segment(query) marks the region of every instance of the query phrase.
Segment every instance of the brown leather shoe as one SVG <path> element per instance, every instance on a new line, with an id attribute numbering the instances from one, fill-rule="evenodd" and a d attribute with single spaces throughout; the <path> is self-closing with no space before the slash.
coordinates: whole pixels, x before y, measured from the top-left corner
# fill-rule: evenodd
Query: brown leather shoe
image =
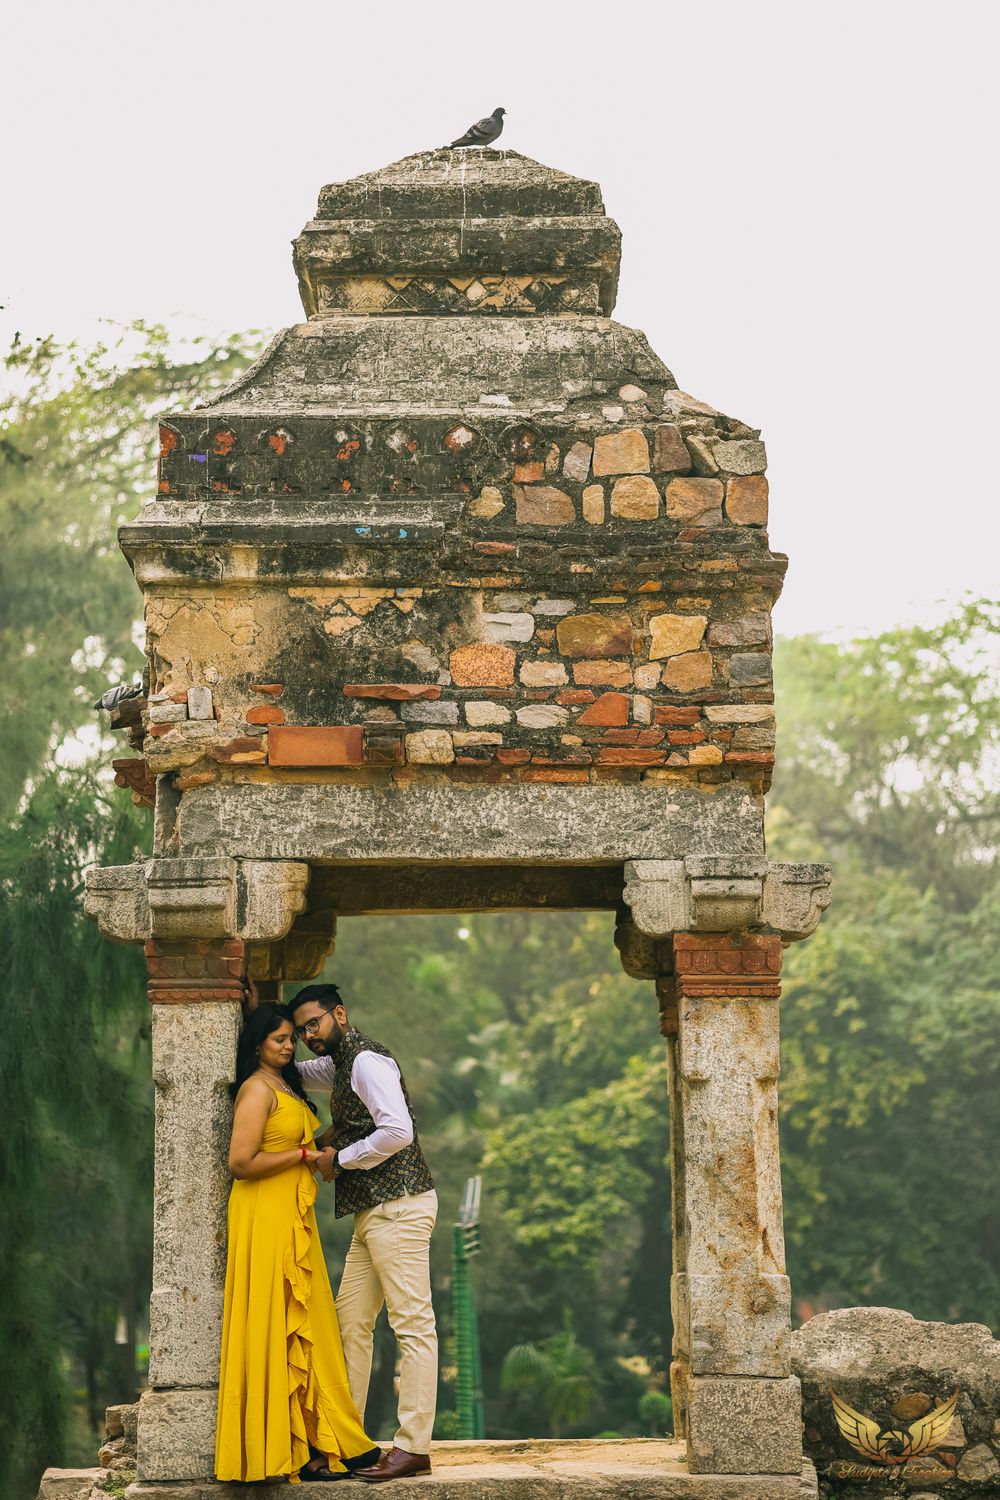
<path id="1" fill-rule="evenodd" d="M 382 1482 L 404 1477 L 416 1476 L 431 1473 L 431 1464 L 429 1455 L 413 1454 L 394 1446 L 375 1466 L 354 1471 L 354 1476 L 368 1482 Z"/>

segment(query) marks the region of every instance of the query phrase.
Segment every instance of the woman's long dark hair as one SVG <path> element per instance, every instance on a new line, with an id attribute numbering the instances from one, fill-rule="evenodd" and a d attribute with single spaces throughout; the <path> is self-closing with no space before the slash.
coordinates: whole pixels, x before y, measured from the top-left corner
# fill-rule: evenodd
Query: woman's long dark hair
<path id="1" fill-rule="evenodd" d="M 267 1037 L 275 1032 L 284 1023 L 293 1021 L 292 1012 L 285 1006 L 265 1001 L 247 1016 L 238 1044 L 235 1079 L 229 1087 L 230 1097 L 235 1098 L 241 1086 L 259 1067 L 258 1049 Z M 318 1116 L 318 1112 L 305 1091 L 293 1058 L 281 1071 L 281 1076 L 296 1095 Z"/>

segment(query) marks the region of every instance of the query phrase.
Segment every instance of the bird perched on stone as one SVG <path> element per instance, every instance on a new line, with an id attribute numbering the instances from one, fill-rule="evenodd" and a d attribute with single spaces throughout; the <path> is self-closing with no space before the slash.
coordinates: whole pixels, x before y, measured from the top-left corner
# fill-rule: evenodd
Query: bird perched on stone
<path id="1" fill-rule="evenodd" d="M 135 698 L 142 693 L 143 687 L 141 681 L 130 684 L 120 684 L 105 691 L 92 705 L 95 710 L 105 710 L 109 711 L 119 706 L 125 701 Z"/>
<path id="2" fill-rule="evenodd" d="M 503 128 L 505 109 L 499 106 L 492 114 L 477 121 L 459 138 L 451 142 L 451 148 L 474 145 L 483 146 L 488 145 L 498 138 Z"/>

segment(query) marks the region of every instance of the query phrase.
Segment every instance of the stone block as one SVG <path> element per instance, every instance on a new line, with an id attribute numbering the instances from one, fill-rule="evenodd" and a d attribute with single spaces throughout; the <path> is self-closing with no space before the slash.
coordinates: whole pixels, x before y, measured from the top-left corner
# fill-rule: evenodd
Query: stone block
<path id="1" fill-rule="evenodd" d="M 212 720 L 214 716 L 213 697 L 211 688 L 204 686 L 193 686 L 187 692 L 187 715 L 190 720 L 198 720 L 203 721 Z"/>
<path id="2" fill-rule="evenodd" d="M 666 661 L 662 674 L 663 685 L 677 692 L 688 692 L 710 686 L 713 676 L 713 666 L 711 654 L 707 651 L 701 650 L 672 657 Z"/>
<path id="3" fill-rule="evenodd" d="M 406 735 L 406 757 L 409 762 L 415 764 L 448 764 L 454 760 L 454 748 L 451 736 L 446 730 L 429 729 Z"/>
<path id="4" fill-rule="evenodd" d="M 103 935 L 112 941 L 131 943 L 144 941 L 150 934 L 150 918 L 146 880 L 148 866 L 148 862 L 114 867 L 94 868 L 87 871 L 85 879 L 84 912 L 98 922 Z"/>
<path id="5" fill-rule="evenodd" d="M 732 477 L 727 481 L 725 507 L 728 518 L 736 525 L 766 526 L 768 519 L 768 480 L 762 475 L 750 475 L 743 477 Z"/>
<path id="6" fill-rule="evenodd" d="M 567 709 L 554 704 L 533 704 L 517 709 L 516 719 L 522 728 L 535 729 L 546 729 L 559 727 L 567 722 L 569 714 Z"/>
<path id="7" fill-rule="evenodd" d="M 594 613 L 565 616 L 556 626 L 556 634 L 559 650 L 563 655 L 576 658 L 604 658 L 631 655 L 633 639 L 631 619 L 626 615 L 605 615 Z"/>
<path id="8" fill-rule="evenodd" d="M 547 526 L 563 526 L 572 523 L 576 516 L 572 499 L 568 494 L 552 486 L 542 485 L 514 486 L 517 523 Z"/>
<path id="9" fill-rule="evenodd" d="M 359 766 L 364 763 L 363 730 L 360 725 L 344 726 L 286 726 L 273 726 L 268 735 L 268 760 L 271 765 L 285 767 L 305 766 L 318 767 Z"/>
<path id="10" fill-rule="evenodd" d="M 537 600 L 531 610 L 536 616 L 561 617 L 571 613 L 575 607 L 575 601 L 568 599 L 557 599 L 546 598 Z"/>
<path id="11" fill-rule="evenodd" d="M 479 496 L 469 502 L 466 508 L 467 515 L 476 519 L 489 520 L 500 514 L 505 509 L 505 502 L 501 491 L 488 485 L 482 489 Z"/>
<path id="12" fill-rule="evenodd" d="M 693 1375 L 787 1376 L 790 1372 L 790 1283 L 785 1275 L 714 1274 L 690 1275 L 677 1274 L 673 1290 L 678 1354 L 686 1359 Z"/>
<path id="13" fill-rule="evenodd" d="M 418 683 L 347 683 L 343 688 L 344 696 L 350 698 L 370 699 L 403 702 L 410 702 L 418 700 L 436 700 L 441 698 L 441 688 L 438 684 Z"/>
<path id="14" fill-rule="evenodd" d="M 574 681 L 581 686 L 603 686 L 619 688 L 632 686 L 633 679 L 631 667 L 625 663 L 605 660 L 575 662 L 573 669 Z"/>
<path id="15" fill-rule="evenodd" d="M 584 489 L 582 499 L 582 507 L 584 519 L 590 525 L 602 524 L 606 518 L 604 489 L 602 485 L 591 485 Z"/>
<path id="16" fill-rule="evenodd" d="M 672 519 L 695 525 L 713 525 L 721 521 L 724 487 L 721 481 L 708 478 L 679 478 L 669 481 L 665 491 L 666 513 Z"/>
<path id="17" fill-rule="evenodd" d="M 611 500 L 611 513 L 616 517 L 633 520 L 652 520 L 658 517 L 660 506 L 660 493 L 654 481 L 646 475 L 627 475 L 617 479 L 613 486 Z"/>
<path id="18" fill-rule="evenodd" d="M 831 866 L 825 864 L 807 863 L 776 863 L 770 865 L 764 881 L 761 920 L 780 933 L 786 941 L 802 940 L 813 932 L 830 901 Z"/>
<path id="19" fill-rule="evenodd" d="M 171 724 L 186 721 L 188 717 L 187 703 L 162 702 L 149 704 L 148 713 L 150 724 Z"/>
<path id="20" fill-rule="evenodd" d="M 774 704 L 714 704 L 704 706 L 703 713 L 710 723 L 722 725 L 772 723 L 775 716 Z"/>
<path id="21" fill-rule="evenodd" d="M 153 1005 L 152 1040 L 155 1116 L 154 1256 L 150 1312 L 150 1381 L 155 1386 L 200 1387 L 217 1380 L 226 1258 L 226 1216 L 231 1181 L 226 1167 L 232 1111 L 227 1089 L 233 1076 L 241 1013 L 237 1004 Z"/>
<path id="22" fill-rule="evenodd" d="M 649 623 L 651 636 L 649 652 L 650 661 L 659 660 L 698 650 L 702 643 L 707 625 L 707 617 L 700 615 L 681 615 L 667 613 L 650 617 Z"/>
<path id="23" fill-rule="evenodd" d="M 525 642 L 531 640 L 535 627 L 534 615 L 528 613 L 503 612 L 483 615 L 484 638 L 488 641 L 512 641 Z"/>
<path id="24" fill-rule="evenodd" d="M 793 1377 L 765 1378 L 689 1376 L 684 1394 L 690 1466 L 692 1474 L 800 1474 L 802 1469 L 801 1404 L 799 1381 Z"/>
<path id="25" fill-rule="evenodd" d="M 695 433 L 689 433 L 687 437 L 687 445 L 692 461 L 692 466 L 697 474 L 703 476 L 714 476 L 720 472 L 718 464 L 715 459 L 710 441 Z"/>
<path id="26" fill-rule="evenodd" d="M 217 1388 L 181 1390 L 148 1390 L 141 1396 L 138 1426 L 138 1470 L 140 1482 L 211 1479 L 214 1467 Z"/>
<path id="27" fill-rule="evenodd" d="M 764 443 L 757 440 L 740 439 L 727 441 L 718 441 L 713 444 L 713 455 L 722 472 L 740 475 L 754 475 L 762 473 L 766 467 L 766 452 Z"/>
<path id="28" fill-rule="evenodd" d="M 246 717 L 247 723 L 256 726 L 282 725 L 285 721 L 285 713 L 279 706 L 270 704 L 253 705 L 247 712 Z"/>
<path id="29" fill-rule="evenodd" d="M 653 460 L 653 470 L 659 472 L 687 473 L 691 466 L 691 458 L 679 428 L 672 424 L 666 424 L 657 428 L 654 439 Z"/>
<path id="30" fill-rule="evenodd" d="M 525 686 L 539 688 L 561 686 L 568 681 L 565 664 L 555 661 L 529 661 L 522 664 L 519 674 L 520 680 Z"/>
<path id="31" fill-rule="evenodd" d="M 237 867 L 234 861 L 226 857 L 163 858 L 150 862 L 147 871 L 147 892 L 150 915 L 150 935 L 162 940 L 215 939 L 235 934 L 236 928 Z"/>
<path id="32" fill-rule="evenodd" d="M 733 621 L 714 621 L 709 628 L 707 637 L 709 645 L 730 646 L 753 645 L 769 645 L 771 640 L 770 619 L 765 612 L 747 614 Z"/>
<path id="33" fill-rule="evenodd" d="M 44 1471 L 39 1484 L 37 1500 L 88 1500 L 96 1483 L 103 1475 L 103 1470 L 96 1468 L 88 1469 L 66 1468 L 49 1468 Z"/>
<path id="34" fill-rule="evenodd" d="M 741 686 L 758 686 L 769 685 L 772 680 L 772 667 L 770 655 L 763 653 L 747 653 L 745 654 L 735 654 L 730 661 L 730 681 Z"/>
<path id="35" fill-rule="evenodd" d="M 584 483 L 589 476 L 592 452 L 591 445 L 583 442 L 576 442 L 570 447 L 563 461 L 563 472 L 567 479 L 579 483 Z"/>
<path id="36" fill-rule="evenodd" d="M 593 471 L 595 477 L 624 474 L 648 472 L 650 467 L 649 447 L 646 437 L 640 429 L 632 428 L 594 438 Z"/>
<path id="37" fill-rule="evenodd" d="M 1000 1408 L 1000 1343 L 984 1324 L 923 1321 L 898 1308 L 852 1307 L 813 1316 L 791 1335 L 792 1368 L 802 1383 L 807 1450 L 825 1468 L 839 1460 L 862 1461 L 841 1436 L 831 1406 L 831 1390 L 885 1431 L 904 1428 L 919 1415 L 916 1406 L 940 1406 L 958 1389 L 957 1421 L 945 1435 L 944 1447 L 957 1457 L 957 1478 L 977 1485 L 970 1493 L 994 1493 L 993 1488 L 982 1492 L 977 1486 L 998 1477 L 989 1464 L 997 1434 L 994 1427 Z M 952 1440 L 960 1431 L 964 1445 L 957 1449 Z M 934 1474 L 933 1455 L 925 1470 Z"/>
<path id="38" fill-rule="evenodd" d="M 467 723 L 472 727 L 482 727 L 509 723 L 511 716 L 510 710 L 503 705 L 489 701 L 472 700 L 465 703 L 464 710 Z"/>
<path id="39" fill-rule="evenodd" d="M 498 687 L 513 685 L 516 656 L 512 648 L 501 644 L 486 642 L 459 647 L 451 652 L 449 662 L 453 681 L 458 686 L 475 686 Z"/>
<path id="40" fill-rule="evenodd" d="M 414 702 L 404 703 L 401 708 L 401 715 L 404 722 L 432 725 L 450 725 L 457 724 L 459 720 L 459 704 L 452 699 L 434 702 Z"/>

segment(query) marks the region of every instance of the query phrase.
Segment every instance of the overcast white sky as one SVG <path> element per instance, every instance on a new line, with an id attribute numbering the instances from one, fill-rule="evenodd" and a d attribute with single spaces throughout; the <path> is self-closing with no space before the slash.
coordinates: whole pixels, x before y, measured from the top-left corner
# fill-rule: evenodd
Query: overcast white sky
<path id="1" fill-rule="evenodd" d="M 91 337 L 100 318 L 162 320 L 184 329 L 273 328 L 301 318 L 288 243 L 313 212 L 319 187 L 442 143 L 500 103 L 509 111 L 501 145 L 600 183 L 625 239 L 617 320 L 642 327 L 683 388 L 763 429 L 770 460 L 773 547 L 791 554 L 789 577 L 775 617 L 778 630 L 864 630 L 939 614 L 941 600 L 997 590 L 1000 533 L 996 479 L 997 199 L 997 4 L 694 0 L 467 3 L 220 0 L 22 3 L 7 6 L 0 108 L 6 229 L 0 263 L 1 333 Z"/>

